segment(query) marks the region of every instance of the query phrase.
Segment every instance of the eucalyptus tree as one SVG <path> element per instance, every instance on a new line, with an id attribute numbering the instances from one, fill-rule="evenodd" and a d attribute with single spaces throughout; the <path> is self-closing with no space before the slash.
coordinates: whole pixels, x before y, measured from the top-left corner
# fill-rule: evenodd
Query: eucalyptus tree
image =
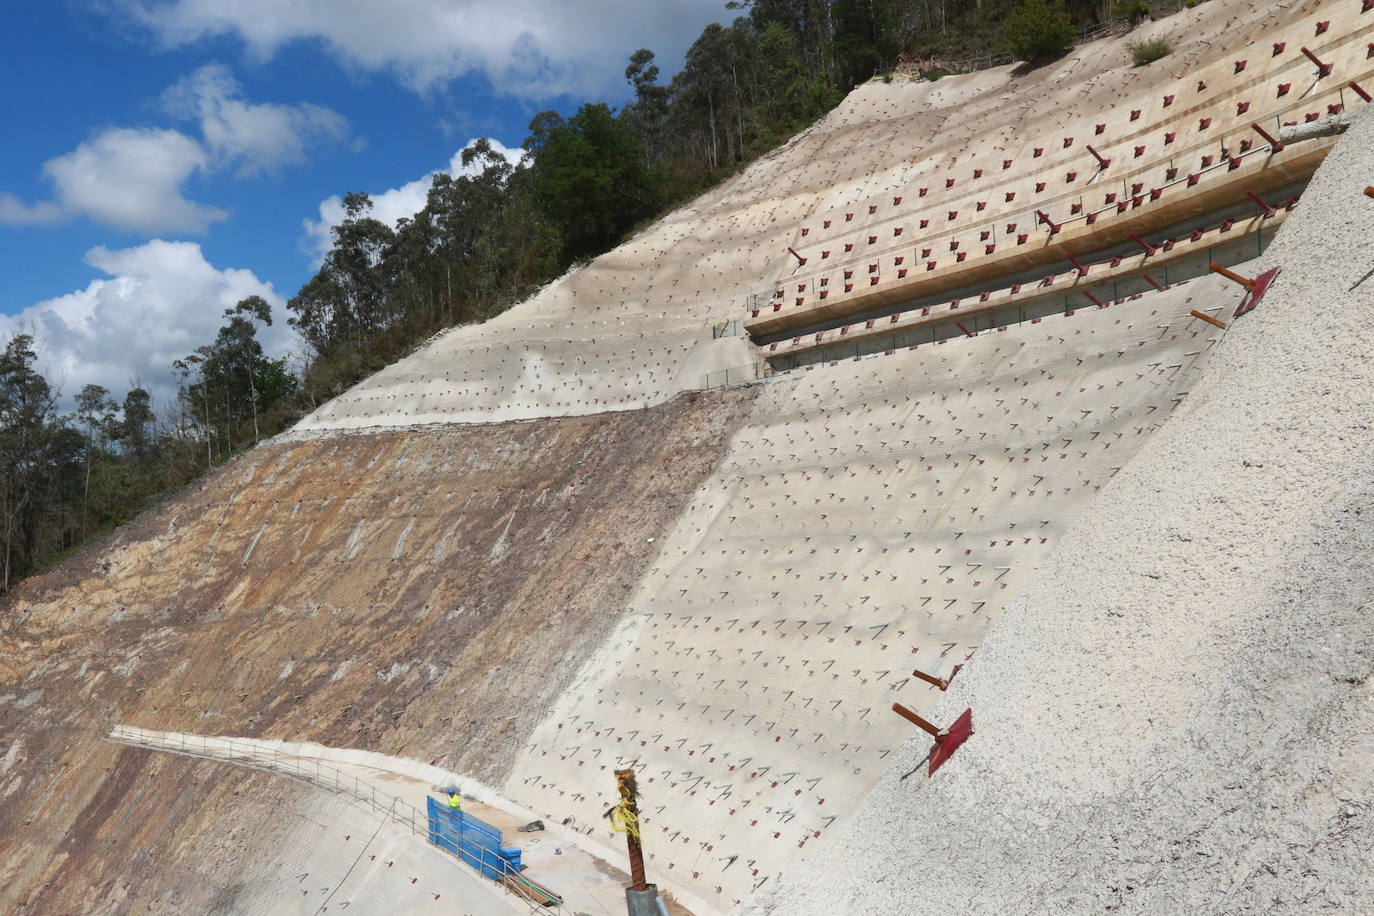
<path id="1" fill-rule="evenodd" d="M 834 35 L 833 0 L 732 0 L 726 4 L 728 9 L 743 9 L 748 11 L 748 20 L 756 34 L 762 36 L 772 27 L 782 28 L 794 39 L 799 66 L 811 76 L 834 86 L 834 64 L 832 46 Z"/>
<path id="2" fill-rule="evenodd" d="M 127 454 L 141 461 L 147 460 L 153 450 L 157 432 L 150 428 L 155 421 L 151 395 L 148 391 L 140 386 L 136 386 L 127 392 L 122 405 L 122 417 L 117 427 L 117 436 Z"/>
<path id="3" fill-rule="evenodd" d="M 635 92 L 634 100 L 625 106 L 620 113 L 620 117 L 639 138 L 647 151 L 654 157 L 661 157 L 668 153 L 664 143 L 670 102 L 670 87 L 658 84 L 659 68 L 654 62 L 655 56 L 650 49 L 641 49 L 632 54 L 624 76 Z"/>
<path id="4" fill-rule="evenodd" d="M 435 176 L 428 193 L 426 206 L 416 217 L 416 224 L 427 223 L 432 241 L 432 252 L 441 267 L 445 300 L 461 319 L 468 317 L 500 287 L 506 261 L 512 256 L 507 245 L 492 242 L 511 202 L 507 184 L 516 167 L 485 138 L 480 138 L 462 151 L 460 158 L 462 168 L 458 175 L 439 174 Z M 403 259 L 413 258 L 415 253 L 408 247 L 402 248 L 399 236 L 395 255 Z"/>
<path id="5" fill-rule="evenodd" d="M 534 147 L 530 190 L 536 203 L 559 227 L 565 246 L 565 257 L 574 260 L 597 254 L 618 241 L 633 225 L 656 211 L 660 198 L 660 180 L 638 138 L 603 102 L 583 104 L 573 117 L 547 131 Z"/>
<path id="6" fill-rule="evenodd" d="M 833 5 L 834 27 L 834 52 L 846 87 L 865 81 L 879 71 L 892 66 L 907 40 L 913 37 L 904 26 L 909 4 L 903 0 L 835 0 Z M 940 29 L 945 28 L 944 0 L 940 2 Z M 929 19 L 925 24 L 933 31 L 934 21 Z"/>
<path id="7" fill-rule="evenodd" d="M 57 394 L 36 367 L 37 355 L 31 335 L 21 334 L 10 339 L 0 354 L 0 535 L 4 543 L 3 588 L 7 592 L 16 573 L 23 575 L 33 564 L 37 546 L 42 491 L 52 470 L 48 462 L 55 426 Z"/>
<path id="8" fill-rule="evenodd" d="M 178 377 L 178 397 L 193 419 L 192 429 L 196 418 L 202 421 L 199 435 L 204 437 L 206 449 L 206 465 L 207 471 L 213 464 L 214 459 L 213 448 L 214 426 L 212 422 L 209 403 L 209 386 L 207 382 L 206 365 L 209 347 L 201 347 L 184 358 L 173 361 L 172 366 Z M 202 412 L 200 419 L 196 417 L 197 399 Z"/>
<path id="9" fill-rule="evenodd" d="M 75 398 L 76 406 L 75 416 L 78 422 L 85 430 L 84 469 L 81 516 L 81 534 L 84 539 L 87 533 L 88 515 L 92 469 L 96 455 L 104 452 L 110 439 L 117 433 L 115 414 L 117 407 L 106 388 L 97 384 L 87 383 Z"/>
<path id="10" fill-rule="evenodd" d="M 246 379 L 255 444 L 259 441 L 260 435 L 258 422 L 259 396 L 257 377 L 265 360 L 262 348 L 256 336 L 257 328 L 272 325 L 271 305 L 260 296 L 253 295 L 243 299 L 223 314 L 230 320 L 219 331 L 213 349 L 217 366 L 226 379 L 226 387 L 240 389 Z"/>
<path id="11" fill-rule="evenodd" d="M 351 192 L 343 198 L 344 219 L 331 229 L 332 244 L 319 271 L 286 306 L 295 315 L 289 321 L 319 354 L 328 354 L 347 344 L 360 350 L 374 334 L 389 327 L 396 319 L 397 313 L 380 268 L 384 254 L 394 240 L 394 231 L 386 224 L 369 215 L 373 205 L 366 192 Z"/>

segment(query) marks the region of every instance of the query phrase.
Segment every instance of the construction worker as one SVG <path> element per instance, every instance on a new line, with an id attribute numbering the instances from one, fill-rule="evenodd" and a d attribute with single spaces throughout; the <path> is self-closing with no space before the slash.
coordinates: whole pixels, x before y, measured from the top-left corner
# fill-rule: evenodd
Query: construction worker
<path id="1" fill-rule="evenodd" d="M 448 792 L 448 804 L 451 810 L 456 813 L 461 813 L 461 799 L 456 789 L 450 789 Z"/>

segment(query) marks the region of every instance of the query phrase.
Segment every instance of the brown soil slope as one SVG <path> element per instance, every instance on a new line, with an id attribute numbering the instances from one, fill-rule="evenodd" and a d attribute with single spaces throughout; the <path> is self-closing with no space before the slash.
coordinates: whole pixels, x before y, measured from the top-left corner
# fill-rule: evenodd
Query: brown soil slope
<path id="1" fill-rule="evenodd" d="M 198 761 L 104 743 L 93 733 L 47 727 L 15 737 L 24 774 L 23 791 L 6 799 L 4 818 L 13 820 L 0 868 L 0 910 L 6 913 L 231 913 L 241 876 L 259 859 L 275 859 L 283 838 L 301 817 L 311 790 L 294 782 L 222 764 Z M 13 783 L 17 776 L 13 770 L 5 775 Z"/>
<path id="2" fill-rule="evenodd" d="M 753 396 L 739 391 L 681 398 L 652 410 L 530 422 L 267 444 L 50 575 L 25 583 L 0 609 L 0 798 L 0 911 L 8 912 L 49 884 L 83 889 L 80 899 L 53 901 L 41 911 L 138 911 L 151 903 L 138 889 L 149 874 L 173 867 L 154 858 L 170 834 L 183 834 L 175 868 L 213 870 L 217 828 L 203 819 L 226 788 L 200 789 L 211 764 L 169 764 L 155 781 L 149 756 L 99 741 L 115 721 L 176 730 L 302 739 L 422 758 L 499 783 L 515 751 L 586 655 L 601 643 L 655 549 L 653 542 L 715 465 Z M 177 799 L 139 814 L 146 793 Z M 103 873 L 121 876 L 94 898 Z"/>

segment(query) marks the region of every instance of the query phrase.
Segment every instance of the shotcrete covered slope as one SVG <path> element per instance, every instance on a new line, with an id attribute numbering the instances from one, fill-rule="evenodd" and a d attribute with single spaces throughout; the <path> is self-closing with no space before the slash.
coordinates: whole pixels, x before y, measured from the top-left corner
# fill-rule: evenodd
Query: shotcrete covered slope
<path id="1" fill-rule="evenodd" d="M 977 733 L 929 783 L 917 768 L 930 742 L 912 740 L 853 819 L 756 911 L 796 914 L 899 911 L 914 913 L 985 912 L 1360 912 L 1374 899 L 1374 695 L 1369 679 L 1374 662 L 1374 527 L 1368 519 L 1374 493 L 1374 375 L 1370 371 L 1374 204 L 1361 194 L 1374 172 L 1374 119 L 1364 115 L 1326 162 L 1263 263 L 1284 268 L 1261 307 L 1230 328 L 1186 403 L 1101 494 L 1019 596 L 936 712 L 942 722 L 971 706 Z"/>
<path id="2" fill-rule="evenodd" d="M 908 187 L 931 161 L 984 143 L 1004 144 L 1030 123 L 1052 136 L 1068 119 L 1154 92 L 1163 69 L 1132 70 L 1120 40 L 1097 44 L 1026 78 L 998 70 L 947 81 L 864 86 L 829 118 L 737 178 L 487 326 L 459 329 L 329 405 L 283 441 L 262 448 L 167 507 L 7 598 L 0 656 L 0 860 L 8 864 L 0 908 L 43 894 L 62 911 L 133 909 L 175 882 L 171 865 L 130 855 L 175 831 L 175 867 L 218 877 L 204 885 L 233 909 L 239 899 L 208 863 L 245 856 L 218 841 L 226 826 L 266 819 L 257 782 L 237 794 L 203 793 L 203 764 L 169 768 L 155 784 L 138 780 L 147 755 L 99 742 L 113 724 L 309 740 L 430 760 L 506 783 L 513 797 L 598 833 L 611 762 L 634 742 L 649 796 L 651 877 L 728 907 L 816 844 L 861 798 L 907 728 L 895 719 L 867 725 L 894 698 L 928 711 L 936 696 L 896 673 L 926 659 L 938 672 L 980 643 L 988 625 L 1099 487 L 1185 394 L 1216 332 L 1186 313 L 1230 309 L 1237 291 L 1213 280 L 979 338 L 823 368 L 770 382 L 756 412 L 747 391 L 665 401 L 682 388 L 722 382 L 719 370 L 755 365 L 742 338 L 713 339 L 712 324 L 742 315 L 749 292 L 769 294 L 803 216 Z M 1218 0 L 1153 27 L 1179 35 L 1173 68 L 1234 51 L 1318 8 Z M 798 669 L 829 689 L 787 696 Z M 726 735 L 723 749 L 688 744 L 703 729 Z M 1023 460 L 1000 475 L 985 468 L 1015 448 Z M 270 854 L 295 841 L 276 830 L 260 839 Z M 1033 392 L 998 403 L 1011 379 Z M 308 802 L 292 797 L 280 807 L 300 818 Z M 488 426 L 406 429 L 468 420 Z M 827 648 L 793 656 L 795 643 Z"/>
<path id="3" fill-rule="evenodd" d="M 1052 550 L 1078 514 L 1185 397 L 1219 331 L 1189 311 L 1230 312 L 1240 297 L 1236 286 L 1209 278 L 1119 306 L 1051 318 L 988 335 L 797 372 L 768 382 L 721 465 L 695 496 L 640 583 L 621 626 L 535 733 L 506 793 L 556 822 L 570 817 L 609 844 L 615 838 L 601 817 L 611 770 L 634 764 L 642 775 L 651 876 L 726 908 L 768 881 L 854 809 L 910 730 L 887 710 L 894 699 L 927 711 L 939 693 L 910 676 L 913 665 L 940 676 L 971 657 L 1011 596 Z"/>
<path id="4" fill-rule="evenodd" d="M 1148 193 L 1123 216 L 1103 215 L 1109 245 L 1125 240 L 1123 225 L 1230 178 L 1227 168 L 1208 168 L 1198 190 L 1179 183 L 1207 156 L 1257 141 L 1249 121 L 1275 111 L 1297 120 L 1340 97 L 1333 81 L 1365 72 L 1364 49 L 1354 31 L 1374 28 L 1374 14 L 1362 16 L 1358 0 L 1330 0 L 1341 27 L 1313 37 L 1316 6 L 1241 0 L 1217 0 L 1123 36 L 1078 47 L 1065 59 L 1022 75 L 1009 66 L 934 82 L 902 78 L 860 86 L 824 119 L 737 176 L 489 322 L 448 331 L 412 355 L 320 407 L 290 434 L 588 414 L 657 404 L 683 390 L 732 384 L 758 376 L 759 359 L 742 337 L 716 337 L 715 327 L 750 319 L 751 306 L 764 308 L 784 286 L 784 315 L 793 310 L 794 294 L 813 304 L 820 282 L 815 271 L 842 263 L 858 272 L 856 295 L 869 283 L 864 251 L 882 249 L 882 285 L 897 283 L 891 255 L 902 255 L 913 277 L 938 279 L 981 260 L 985 242 L 998 242 L 994 261 L 1048 245 L 1047 229 L 1034 217 L 1037 207 L 1049 207 L 1055 219 L 1070 219 L 1068 193 L 1096 208 L 1100 192 L 1128 193 L 1129 181 L 1162 182 L 1171 163 L 1183 175 L 1159 202 Z M 1278 156 L 1249 156 L 1241 173 L 1260 183 L 1327 141 L 1313 141 Z M 1178 47 L 1170 57 L 1147 68 L 1132 68 L 1126 43 L 1152 35 L 1167 35 Z M 1340 55 L 1338 72 L 1306 97 L 1312 66 L 1297 50 L 1302 41 Z M 1206 66 L 1210 82 L 1205 90 L 1189 87 L 1173 108 L 1159 100 L 1197 67 Z M 1095 184 L 1087 144 L 1095 142 L 1118 158 L 1113 171 Z M 922 270 L 921 248 L 939 242 L 935 257 L 952 262 L 931 273 Z M 956 237 L 974 260 L 957 264 L 947 242 Z M 1274 35 L 1291 38 L 1282 56 L 1270 55 Z M 799 247 L 811 261 L 801 272 L 787 247 Z M 1278 98 L 1273 84 L 1285 79 L 1298 88 Z M 843 299 L 841 276 L 832 270 L 830 292 Z M 1248 71 L 1231 73 L 1231 57 L 1250 60 Z M 946 221 L 946 209 L 962 213 L 961 222 Z M 821 247 L 834 247 L 833 259 L 822 259 Z M 1246 198 L 1234 187 L 1228 205 Z"/>

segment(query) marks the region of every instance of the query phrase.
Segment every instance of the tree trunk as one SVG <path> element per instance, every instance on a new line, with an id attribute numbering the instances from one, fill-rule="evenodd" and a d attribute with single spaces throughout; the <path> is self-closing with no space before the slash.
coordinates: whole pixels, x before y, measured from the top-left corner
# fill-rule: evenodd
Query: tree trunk
<path id="1" fill-rule="evenodd" d="M 232 416 L 231 403 L 227 386 L 223 389 L 226 408 L 226 440 L 228 453 L 232 453 L 233 449 L 232 435 L 231 432 Z"/>
<path id="2" fill-rule="evenodd" d="M 713 168 L 718 167 L 719 159 L 718 161 L 716 126 L 713 95 L 708 93 L 708 117 L 710 126 L 711 138 L 711 153 L 710 160 Z"/>
<path id="3" fill-rule="evenodd" d="M 17 520 L 28 498 L 28 493 L 16 498 L 13 492 L 14 483 L 10 482 L 6 488 L 11 491 L 5 507 L 5 517 L 4 548 L 5 552 L 4 567 L 4 580 L 3 591 L 8 594 L 12 568 L 11 562 L 13 542 L 17 526 Z"/>
<path id="4" fill-rule="evenodd" d="M 205 413 L 205 433 L 207 449 L 207 470 L 213 465 L 213 453 L 211 441 L 213 433 L 208 403 L 208 383 L 202 378 L 201 388 L 202 386 L 203 401 Z"/>
<path id="5" fill-rule="evenodd" d="M 90 448 L 89 442 L 86 451 L 86 462 L 83 501 L 82 522 L 81 527 L 83 541 L 87 531 L 87 516 L 91 471 Z"/>
<path id="6" fill-rule="evenodd" d="M 253 415 L 254 441 L 255 446 L 259 443 L 259 432 L 257 412 L 257 403 L 255 387 L 253 376 L 251 354 L 250 355 L 248 375 L 250 384 L 250 390 L 251 404 Z"/>
<path id="7" fill-rule="evenodd" d="M 743 160 L 744 144 L 744 124 L 742 114 L 744 108 L 740 90 L 736 69 L 732 64 L 731 71 L 735 90 L 736 102 L 736 110 L 738 130 L 738 145 L 739 159 Z"/>
<path id="8" fill-rule="evenodd" d="M 4 551 L 5 549 L 4 566 L 4 575 L 3 592 L 8 594 L 11 564 L 11 547 L 12 527 L 7 504 L 6 509 L 5 522 Z"/>

